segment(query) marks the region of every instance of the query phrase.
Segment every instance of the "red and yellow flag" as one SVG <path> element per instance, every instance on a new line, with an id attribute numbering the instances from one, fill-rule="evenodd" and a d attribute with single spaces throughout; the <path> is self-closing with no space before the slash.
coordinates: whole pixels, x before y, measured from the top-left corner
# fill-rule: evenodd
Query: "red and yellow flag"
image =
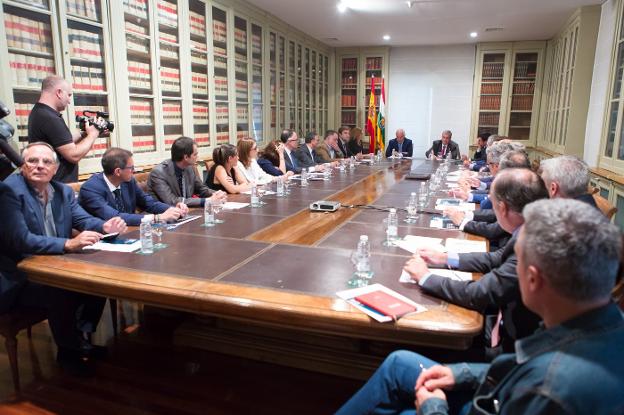
<path id="1" fill-rule="evenodd" d="M 374 154 L 375 150 L 376 132 L 377 127 L 376 125 L 377 121 L 375 101 L 375 78 L 371 76 L 371 84 L 369 105 L 367 122 L 366 129 L 369 136 L 369 152 Z"/>

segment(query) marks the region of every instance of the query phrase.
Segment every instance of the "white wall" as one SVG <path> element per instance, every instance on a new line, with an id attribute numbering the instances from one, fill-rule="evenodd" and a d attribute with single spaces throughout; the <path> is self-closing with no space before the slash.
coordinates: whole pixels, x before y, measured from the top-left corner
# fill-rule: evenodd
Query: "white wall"
<path id="1" fill-rule="evenodd" d="M 609 76 L 612 60 L 612 54 L 617 12 L 617 5 L 615 0 L 607 0 L 601 7 L 601 15 L 599 31 L 597 41 L 592 79 L 592 83 L 585 136 L 584 151 L 584 159 L 590 166 L 595 167 L 598 162 L 604 117 L 605 112 L 607 111 L 606 104 L 607 96 L 609 92 Z"/>
<path id="2" fill-rule="evenodd" d="M 406 132 L 406 136 L 414 141 L 414 156 L 424 156 L 424 152 L 430 147 L 433 140 L 439 139 L 442 131 L 449 128 L 453 133 L 453 140 L 459 144 L 462 154 L 467 152 L 471 140 L 469 136 L 470 128 L 473 82 L 475 59 L 475 45 L 440 46 L 395 47 L 390 49 L 389 76 L 389 88 L 387 88 L 387 116 L 386 135 L 388 140 L 393 138 L 397 128 L 403 128 Z"/>

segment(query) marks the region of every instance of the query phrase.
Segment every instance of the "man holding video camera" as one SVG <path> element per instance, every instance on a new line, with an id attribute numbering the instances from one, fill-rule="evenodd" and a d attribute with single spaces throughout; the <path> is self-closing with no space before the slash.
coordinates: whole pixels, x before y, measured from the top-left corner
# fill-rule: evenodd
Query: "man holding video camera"
<path id="1" fill-rule="evenodd" d="M 61 112 L 66 109 L 71 100 L 72 94 L 72 87 L 66 80 L 57 76 L 49 76 L 43 80 L 40 99 L 34 106 L 29 116 L 28 129 L 28 136 L 29 142 L 46 142 L 54 148 L 58 156 L 59 162 L 58 169 L 53 179 L 66 183 L 78 181 L 78 162 L 89 152 L 100 132 L 97 126 L 89 122 L 85 123 L 84 132 L 76 132 L 72 134 L 62 117 Z"/>

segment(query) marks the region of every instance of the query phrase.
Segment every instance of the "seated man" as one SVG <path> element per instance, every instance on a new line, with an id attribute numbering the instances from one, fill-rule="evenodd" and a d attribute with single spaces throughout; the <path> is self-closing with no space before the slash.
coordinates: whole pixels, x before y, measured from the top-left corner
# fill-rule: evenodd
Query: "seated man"
<path id="1" fill-rule="evenodd" d="M 350 133 L 350 128 L 346 126 L 341 126 L 338 130 L 338 137 L 337 144 L 340 150 L 345 158 L 349 158 L 356 155 L 352 153 L 351 149 L 350 140 L 351 140 Z"/>
<path id="2" fill-rule="evenodd" d="M 82 185 L 79 194 L 79 203 L 85 210 L 95 216 L 105 220 L 115 216 L 120 216 L 129 226 L 138 226 L 145 215 L 134 213 L 137 207 L 151 215 L 154 221 L 174 221 L 186 214 L 187 208 L 183 203 L 174 208 L 158 201 L 141 190 L 133 176 L 134 168 L 132 153 L 124 149 L 112 147 L 107 150 L 102 157 L 101 163 L 103 168 L 103 173 L 94 174 Z"/>
<path id="3" fill-rule="evenodd" d="M 452 133 L 449 129 L 442 132 L 441 139 L 433 141 L 432 147 L 424 154 L 428 158 L 433 158 L 439 160 L 445 159 L 450 157 L 452 159 L 459 160 L 461 156 L 457 143 L 451 141 Z"/>
<path id="4" fill-rule="evenodd" d="M 323 160 L 318 155 L 316 151 L 320 141 L 319 135 L 315 132 L 312 131 L 307 133 L 305 137 L 304 142 L 299 148 L 296 154 L 298 165 L 302 168 L 312 168 L 315 170 L 322 170 L 322 166 Z"/>
<path id="5" fill-rule="evenodd" d="M 462 156 L 464 166 L 468 168 L 473 171 L 479 171 L 486 166 L 486 152 L 488 139 L 490 135 L 489 133 L 479 133 L 476 142 L 477 148 L 471 161 L 467 156 Z"/>
<path id="6" fill-rule="evenodd" d="M 490 364 L 461 363 L 442 366 L 416 353 L 401 351 L 392 353 L 370 379 L 337 413 L 342 414 L 403 414 L 417 407 L 419 414 L 544 414 L 617 414 L 624 405 L 624 354 L 620 351 L 624 340 L 624 319 L 619 309 L 611 300 L 611 292 L 615 284 L 622 247 L 620 230 L 586 204 L 573 200 L 543 200 L 528 205 L 523 212 L 526 222 L 521 231 L 515 248 L 518 259 L 518 277 L 523 303 L 543 319 L 543 329 L 517 342 L 517 353 L 499 356 Z"/>
<path id="7" fill-rule="evenodd" d="M 148 177 L 147 184 L 148 193 L 167 205 L 176 205 L 180 196 L 185 198 L 184 204 L 190 207 L 204 206 L 206 198 L 223 200 L 227 198 L 227 193 L 220 191 L 214 193 L 197 177 L 194 167 L 197 163 L 198 151 L 197 146 L 193 139 L 188 137 L 179 137 L 173 143 L 171 149 L 171 158 L 162 162 L 151 171 Z M 194 199 L 193 195 L 200 196 Z"/>
<path id="8" fill-rule="evenodd" d="M 35 142 L 28 145 L 23 151 L 24 163 L 19 174 L 13 174 L 0 184 L 0 210 L 3 214 L 3 226 L 0 235 L 0 314 L 20 305 L 47 308 L 49 325 L 58 348 L 57 360 L 65 370 L 73 374 L 85 375 L 91 372 L 86 359 L 99 350 L 90 344 L 84 334 L 94 332 L 100 319 L 106 299 L 28 282 L 26 276 L 17 269 L 17 264 L 29 254 L 61 254 L 67 252 L 79 252 L 84 247 L 99 241 L 103 233 L 123 232 L 127 229 L 124 221 L 117 216 L 105 222 L 86 213 L 78 204 L 70 187 L 52 179 L 58 167 L 57 155 L 48 143 Z M 83 232 L 72 238 L 72 228 Z"/>
<path id="9" fill-rule="evenodd" d="M 285 166 L 287 171 L 291 171 L 296 174 L 301 173 L 301 166 L 299 164 L 296 154 L 298 147 L 299 143 L 299 139 L 296 132 L 293 130 L 288 129 L 283 131 L 280 137 L 281 142 L 284 144 L 284 156 Z"/>
<path id="10" fill-rule="evenodd" d="M 529 169 L 507 169 L 500 172 L 493 183 L 491 197 L 499 225 L 512 236 L 505 246 L 494 252 L 457 254 L 453 252 L 443 253 L 430 249 L 420 249 L 407 264 L 406 270 L 414 280 L 418 281 L 423 291 L 454 304 L 484 313 L 491 310 L 497 315 L 490 334 L 486 331 L 486 344 L 493 347 L 490 356 L 502 351 L 513 351 L 514 341 L 533 332 L 537 326 L 538 319 L 521 304 L 516 271 L 517 260 L 513 251 L 519 229 L 524 222 L 522 210 L 528 203 L 548 197 L 542 179 Z M 484 274 L 478 281 L 457 281 L 435 275 L 435 270 L 427 269 L 427 263 L 440 266 L 448 266 L 464 271 L 479 272 Z"/>
<path id="11" fill-rule="evenodd" d="M 340 158 L 344 158 L 344 154 L 343 154 L 338 146 L 338 135 L 336 131 L 332 130 L 328 130 L 325 134 L 324 140 L 321 144 L 317 146 L 315 150 L 318 157 L 322 162 L 326 163 L 330 163 L 335 161 Z"/>
<path id="12" fill-rule="evenodd" d="M 390 140 L 387 146 L 385 154 L 387 158 L 393 155 L 393 151 L 400 153 L 404 157 L 412 157 L 413 151 L 413 145 L 412 140 L 405 137 L 405 133 L 403 129 L 398 129 L 396 132 L 396 138 Z"/>
<path id="13" fill-rule="evenodd" d="M 540 161 L 540 167 L 538 173 L 544 181 L 549 193 L 550 198 L 570 198 L 582 201 L 596 207 L 596 202 L 592 195 L 588 193 L 588 189 L 590 178 L 588 165 L 585 162 L 573 156 L 561 156 Z"/>

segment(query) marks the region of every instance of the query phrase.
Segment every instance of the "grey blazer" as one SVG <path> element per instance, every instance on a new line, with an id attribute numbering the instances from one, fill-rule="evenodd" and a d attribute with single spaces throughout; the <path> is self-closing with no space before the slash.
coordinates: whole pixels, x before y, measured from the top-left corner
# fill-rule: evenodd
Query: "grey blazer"
<path id="1" fill-rule="evenodd" d="M 314 166 L 318 164 L 323 163 L 323 160 L 317 155 L 316 150 L 312 150 L 313 157 L 311 154 L 306 144 L 302 144 L 298 149 L 295 156 L 296 156 L 299 163 L 300 167 L 309 167 Z"/>
<path id="2" fill-rule="evenodd" d="M 181 194 L 175 173 L 174 162 L 170 159 L 162 162 L 153 169 L 148 176 L 147 185 L 147 191 L 162 202 L 174 206 L 176 203 L 176 198 L 184 196 L 186 205 L 190 207 L 195 207 L 200 206 L 202 202 L 202 198 L 210 197 L 213 192 L 199 180 L 195 173 L 194 167 L 190 166 L 184 170 L 183 175 L 185 194 Z M 200 196 L 200 198 L 192 198 L 194 194 Z"/>

